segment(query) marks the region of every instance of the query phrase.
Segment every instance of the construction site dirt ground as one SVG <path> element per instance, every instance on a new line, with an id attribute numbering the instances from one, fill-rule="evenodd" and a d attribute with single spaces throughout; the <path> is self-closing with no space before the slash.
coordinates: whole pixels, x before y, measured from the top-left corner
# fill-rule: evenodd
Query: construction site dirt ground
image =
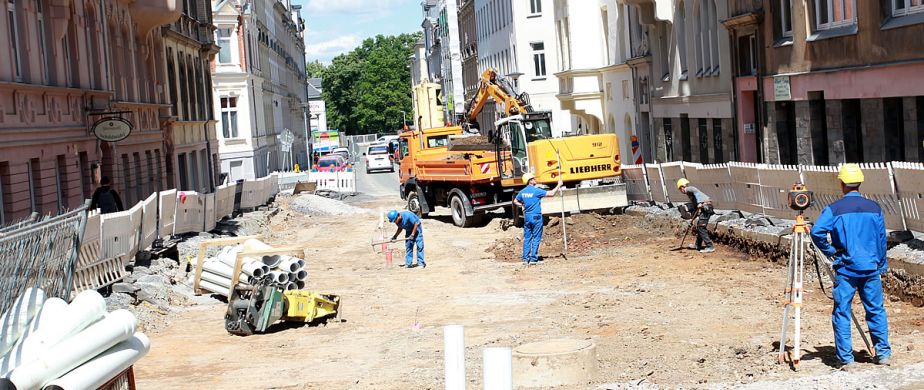
<path id="1" fill-rule="evenodd" d="M 136 365 L 136 381 L 142 389 L 194 388 L 201 389 L 422 389 L 443 387 L 443 325 L 465 325 L 466 369 L 471 388 L 480 388 L 482 347 L 511 346 L 557 338 L 589 339 L 595 343 L 599 370 L 593 382 L 564 388 L 585 389 L 608 383 L 646 383 L 668 388 L 694 388 L 826 375 L 834 371 L 833 337 L 830 321 L 831 303 L 807 275 L 802 331 L 803 359 L 798 373 L 775 361 L 782 314 L 783 264 L 748 257 L 721 246 L 715 253 L 705 255 L 689 250 L 675 251 L 680 237 L 641 217 L 625 215 L 577 215 L 569 226 L 570 254 L 561 257 L 561 226 L 548 226 L 542 254 L 549 258 L 538 266 L 524 267 L 519 261 L 521 229 L 501 229 L 502 219 L 494 219 L 481 228 L 462 229 L 452 226 L 446 214 L 424 219 L 427 268 L 402 269 L 403 249 L 395 257 L 394 268 L 386 269 L 383 255 L 373 253 L 371 246 L 380 208 L 401 206 L 393 202 L 367 201 L 368 214 L 306 217 L 286 208 L 282 199 L 282 211 L 273 217 L 266 241 L 272 244 L 305 244 L 310 275 L 308 289 L 342 296 L 341 322 L 315 326 L 276 326 L 271 333 L 243 338 L 229 335 L 223 328 L 224 304 L 199 305 L 176 311 L 168 326 L 151 335 L 152 352 Z M 889 368 L 875 366 L 860 355 L 861 371 L 898 370 L 924 361 L 924 310 L 902 302 L 887 300 L 894 365 Z M 854 331 L 854 350 L 861 351 L 863 343 Z M 854 310 L 862 313 L 858 300 Z M 395 226 L 386 224 L 390 235 Z"/>

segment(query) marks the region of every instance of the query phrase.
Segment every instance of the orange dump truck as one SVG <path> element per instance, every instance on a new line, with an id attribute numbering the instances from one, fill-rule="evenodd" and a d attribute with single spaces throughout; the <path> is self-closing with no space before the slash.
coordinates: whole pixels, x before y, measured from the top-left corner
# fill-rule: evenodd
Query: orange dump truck
<path id="1" fill-rule="evenodd" d="M 488 211 L 504 208 L 515 218 L 517 213 L 511 202 L 516 193 L 526 185 L 522 181 L 523 172 L 534 172 L 539 183 L 554 186 L 560 179 L 566 183 L 566 189 L 561 192 L 565 201 L 557 200 L 543 202 L 543 211 L 547 214 L 613 208 L 628 205 L 624 186 L 621 181 L 621 166 L 618 153 L 618 142 L 615 135 L 590 135 L 552 139 L 547 113 L 514 115 L 498 122 L 500 131 L 494 139 L 481 142 L 464 142 L 474 140 L 487 140 L 483 137 L 472 138 L 457 126 L 404 132 L 400 136 L 399 162 L 400 192 L 409 210 L 423 216 L 439 207 L 450 207 L 454 225 L 465 227 L 477 224 Z"/>

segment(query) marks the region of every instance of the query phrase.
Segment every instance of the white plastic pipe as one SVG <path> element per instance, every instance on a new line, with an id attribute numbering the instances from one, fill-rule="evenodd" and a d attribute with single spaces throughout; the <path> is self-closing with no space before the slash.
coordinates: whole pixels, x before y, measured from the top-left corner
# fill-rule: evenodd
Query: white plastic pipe
<path id="1" fill-rule="evenodd" d="M 38 359 L 27 362 L 14 370 L 10 377 L 17 390 L 36 390 L 48 383 L 82 364 L 122 341 L 126 340 L 134 333 L 136 322 L 134 315 L 126 310 L 120 309 L 110 313 L 103 319 L 97 322 L 78 333 L 64 340 L 42 354 Z"/>
<path id="2" fill-rule="evenodd" d="M 242 264 L 242 272 L 256 278 L 260 278 L 270 271 L 270 268 L 264 264 L 260 261 L 253 257 L 244 257 Z"/>
<path id="3" fill-rule="evenodd" d="M 217 261 L 207 261 L 202 264 L 203 271 L 207 271 L 230 279 L 233 274 L 233 268 L 224 263 Z"/>
<path id="4" fill-rule="evenodd" d="M 220 286 L 229 286 L 224 289 L 230 288 L 231 281 L 229 278 L 209 272 L 205 271 L 201 274 L 200 285 L 202 281 L 208 281 Z"/>
<path id="5" fill-rule="evenodd" d="M 512 350 L 508 347 L 492 347 L 483 349 L 483 390 L 512 390 Z"/>
<path id="6" fill-rule="evenodd" d="M 265 255 L 267 256 L 262 256 L 262 262 L 270 268 L 275 268 L 280 265 L 282 258 L 278 255 Z"/>
<path id="7" fill-rule="evenodd" d="M 297 284 L 296 282 L 289 282 L 285 285 L 284 289 L 285 291 L 294 290 L 298 289 Z"/>
<path id="8" fill-rule="evenodd" d="M 280 264 L 278 267 L 281 271 L 290 272 L 296 272 L 300 268 L 301 268 L 299 263 L 300 259 L 294 257 L 288 256 L 283 256 Z"/>
<path id="9" fill-rule="evenodd" d="M 273 249 L 271 246 L 259 240 L 255 239 L 248 239 L 242 244 L 244 252 L 251 252 L 271 250 Z"/>
<path id="10" fill-rule="evenodd" d="M 306 270 L 302 269 L 296 273 L 296 280 L 303 281 L 307 279 L 308 277 L 308 273 Z"/>
<path id="11" fill-rule="evenodd" d="M 288 282 L 288 274 L 287 272 L 275 271 L 271 271 L 269 274 L 272 281 L 279 284 L 284 284 Z"/>
<path id="12" fill-rule="evenodd" d="M 17 342 L 25 331 L 35 315 L 39 312 L 46 297 L 43 290 L 36 288 L 28 288 L 16 300 L 9 310 L 0 317 L 0 355 L 7 353 Z"/>
<path id="13" fill-rule="evenodd" d="M 37 351 L 25 349 L 26 341 L 40 329 L 61 321 L 68 305 L 67 302 L 59 298 L 53 297 L 47 299 L 40 310 L 33 319 L 14 347 L 3 356 L 0 360 L 0 377 L 7 377 L 10 372 L 24 362 L 36 357 Z"/>
<path id="14" fill-rule="evenodd" d="M 300 259 L 299 257 L 298 261 L 299 263 L 299 267 L 297 268 L 301 269 L 305 268 L 306 264 L 306 261 L 304 259 Z"/>
<path id="15" fill-rule="evenodd" d="M 306 281 L 302 280 L 298 280 L 295 282 L 296 284 L 297 289 L 304 289 L 306 285 Z"/>
<path id="16" fill-rule="evenodd" d="M 228 295 L 228 291 L 230 290 L 230 286 L 228 285 L 223 286 L 209 281 L 204 280 L 200 280 L 199 287 L 212 292 L 219 295 L 226 296 Z"/>
<path id="17" fill-rule="evenodd" d="M 466 386 L 464 356 L 465 351 L 464 342 L 464 331 L 462 325 L 449 325 L 444 327 L 444 353 L 445 387 L 446 390 L 464 390 Z"/>
<path id="18" fill-rule="evenodd" d="M 76 368 L 65 375 L 52 381 L 43 388 L 46 390 L 66 390 L 97 389 L 146 355 L 150 349 L 150 341 L 147 336 L 137 331 L 130 338 L 115 345 L 98 356 Z"/>
<path id="19" fill-rule="evenodd" d="M 102 296 L 94 290 L 87 290 L 78 294 L 65 309 L 59 320 L 39 328 L 36 332 L 23 342 L 23 348 L 26 353 L 33 353 L 37 356 L 44 353 L 64 340 L 77 333 L 103 318 L 106 313 L 106 304 Z"/>

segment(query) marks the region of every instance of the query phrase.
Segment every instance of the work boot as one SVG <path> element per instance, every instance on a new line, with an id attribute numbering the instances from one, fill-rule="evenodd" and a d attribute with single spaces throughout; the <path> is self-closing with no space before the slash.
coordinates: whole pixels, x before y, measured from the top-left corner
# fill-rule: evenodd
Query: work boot
<path id="1" fill-rule="evenodd" d="M 694 250 L 700 250 L 700 248 L 694 244 L 690 244 L 686 246 L 687 249 Z"/>
<path id="2" fill-rule="evenodd" d="M 848 362 L 850 363 L 845 363 L 840 366 L 839 370 L 847 372 L 852 372 L 856 371 L 859 367 L 858 363 L 852 362 Z"/>
<path id="3" fill-rule="evenodd" d="M 891 356 L 885 356 L 881 357 L 877 357 L 875 361 L 875 364 L 885 366 L 890 366 L 891 364 Z"/>
<path id="4" fill-rule="evenodd" d="M 419 263 L 420 268 L 426 268 L 426 263 Z"/>
<path id="5" fill-rule="evenodd" d="M 714 247 L 707 247 L 698 251 L 701 253 L 711 253 L 715 251 Z"/>

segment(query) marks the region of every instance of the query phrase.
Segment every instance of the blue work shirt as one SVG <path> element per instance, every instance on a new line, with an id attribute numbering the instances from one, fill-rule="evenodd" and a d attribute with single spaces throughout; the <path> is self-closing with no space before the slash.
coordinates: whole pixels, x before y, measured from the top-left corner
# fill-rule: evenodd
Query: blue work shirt
<path id="1" fill-rule="evenodd" d="M 516 197 L 516 200 L 524 205 L 524 215 L 542 215 L 541 206 L 541 199 L 547 195 L 547 191 L 538 188 L 532 185 L 528 185 L 520 191 Z"/>
<path id="2" fill-rule="evenodd" d="M 833 258 L 833 267 L 838 273 L 848 276 L 858 277 L 875 276 L 887 269 L 886 251 L 887 247 L 885 222 L 881 207 L 874 201 L 862 197 L 859 192 L 850 192 L 824 209 L 812 229 L 811 234 L 816 247 L 829 257 Z M 830 245 L 827 237 L 830 232 L 831 239 Z"/>
<path id="3" fill-rule="evenodd" d="M 398 213 L 400 214 L 401 219 L 399 224 L 396 220 L 396 224 L 405 231 L 406 235 L 409 236 L 415 225 L 421 222 L 420 218 L 414 213 L 409 211 L 402 211 Z M 419 227 L 418 225 L 417 233 L 422 235 L 423 227 L 421 223 Z"/>

